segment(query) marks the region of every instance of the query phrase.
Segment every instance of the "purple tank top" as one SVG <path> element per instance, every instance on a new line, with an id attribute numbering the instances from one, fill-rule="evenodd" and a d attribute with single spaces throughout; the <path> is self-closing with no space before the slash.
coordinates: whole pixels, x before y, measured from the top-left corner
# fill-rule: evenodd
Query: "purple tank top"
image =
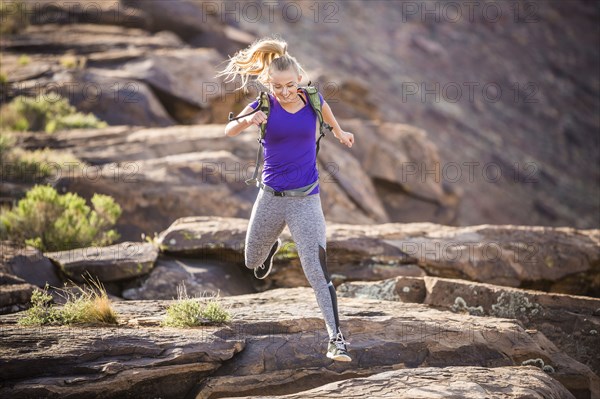
<path id="1" fill-rule="evenodd" d="M 284 109 L 273 95 L 269 93 L 270 105 L 270 111 L 265 133 L 264 150 L 264 163 L 262 175 L 262 182 L 277 191 L 290 190 L 310 185 L 318 179 L 318 172 L 316 164 L 316 140 L 317 116 L 308 101 L 300 110 L 293 114 Z M 258 104 L 258 99 L 249 104 L 254 110 Z M 319 193 L 319 184 L 308 195 Z M 322 95 L 318 93 L 322 106 L 324 102 Z"/>

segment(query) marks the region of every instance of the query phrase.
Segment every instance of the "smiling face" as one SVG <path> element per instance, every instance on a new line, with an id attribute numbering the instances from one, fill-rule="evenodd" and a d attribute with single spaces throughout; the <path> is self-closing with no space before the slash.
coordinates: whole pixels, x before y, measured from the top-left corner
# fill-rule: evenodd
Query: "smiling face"
<path id="1" fill-rule="evenodd" d="M 270 89 L 280 103 L 291 104 L 298 101 L 297 89 L 301 79 L 301 75 L 296 74 L 293 69 L 289 69 L 282 71 L 272 71 L 269 76 Z"/>

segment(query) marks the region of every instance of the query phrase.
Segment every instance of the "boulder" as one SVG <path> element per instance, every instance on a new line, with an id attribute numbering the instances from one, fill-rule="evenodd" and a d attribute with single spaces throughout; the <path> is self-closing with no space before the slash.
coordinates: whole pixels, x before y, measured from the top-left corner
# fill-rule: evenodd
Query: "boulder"
<path id="1" fill-rule="evenodd" d="M 176 123 L 154 92 L 145 82 L 131 79 L 129 76 L 121 74 L 116 75 L 110 71 L 106 71 L 95 68 L 90 68 L 85 70 L 65 71 L 55 74 L 54 79 L 55 91 L 67 98 L 81 112 L 93 114 L 110 125 L 135 125 L 158 126 L 169 126 Z M 89 94 L 93 89 L 94 95 Z"/>
<path id="2" fill-rule="evenodd" d="M 134 26 L 142 25 L 144 21 L 143 14 L 140 10 L 128 7 L 122 1 L 117 3 L 105 2 L 98 2 L 94 0 L 83 0 L 76 3 L 67 3 L 57 2 L 50 0 L 21 0 L 28 12 L 23 16 L 28 18 L 30 23 L 35 25 L 56 24 L 76 24 L 80 25 L 87 24 Z"/>
<path id="3" fill-rule="evenodd" d="M 457 219 L 457 211 L 462 194 L 460 187 L 446 184 L 445 177 L 440 168 L 440 161 L 437 148 L 424 130 L 406 124 L 367 122 L 356 119 L 343 120 L 346 131 L 357 132 L 357 145 L 353 146 L 352 153 L 364 171 L 371 178 L 379 199 L 384 205 L 389 221 L 400 222 L 435 221 L 442 224 L 450 224 Z"/>
<path id="4" fill-rule="evenodd" d="M 137 0 L 124 0 L 120 2 L 125 6 L 134 8 L 144 16 L 144 28 L 153 31 L 167 31 L 174 32 L 183 39 L 197 46 L 210 45 L 232 53 L 238 50 L 242 43 L 246 45 L 253 41 L 251 34 L 239 30 L 232 26 L 225 24 L 220 13 L 225 6 L 221 3 L 205 2 L 198 2 L 191 0 L 183 0 L 176 3 L 165 3 L 159 2 L 151 3 L 141 2 Z M 240 33 L 232 35 L 231 31 Z"/>
<path id="5" fill-rule="evenodd" d="M 458 278 L 501 285 L 526 288 L 535 288 L 566 293 L 600 296 L 600 286 L 596 277 L 600 263 L 600 230 L 581 230 L 570 228 L 557 228 L 537 226 L 487 225 L 460 227 L 437 225 L 429 223 L 411 223 L 407 224 L 387 224 L 372 226 L 329 225 L 328 245 L 330 250 L 339 257 L 341 263 L 349 263 L 348 252 L 353 251 L 354 264 L 380 256 L 398 262 L 409 259 L 434 276 Z M 367 241 L 373 245 L 366 246 Z"/>
<path id="6" fill-rule="evenodd" d="M 3 36 L 3 49 L 11 53 L 16 52 L 45 53 L 65 55 L 66 50 L 72 55 L 76 54 L 83 55 L 107 51 L 111 49 L 132 47 L 148 50 L 158 48 L 173 47 L 180 47 L 184 45 L 175 35 L 169 32 L 163 32 L 159 34 L 152 34 L 142 29 L 128 28 L 105 24 L 82 23 L 78 24 L 70 23 L 65 24 L 48 22 L 29 26 L 19 34 Z M 37 10 L 42 10 L 43 5 L 38 4 Z M 82 58 L 76 63 L 84 62 L 82 66 L 86 65 Z M 36 10 L 35 3 L 30 10 Z M 55 1 L 50 5 L 59 5 Z"/>
<path id="7" fill-rule="evenodd" d="M 54 266 L 38 251 L 31 247 L 21 247 L 10 241 L 0 241 L 0 314 L 4 314 L 16 312 L 29 308 L 31 296 L 37 285 L 43 287 L 46 282 L 53 284 L 59 282 Z M 16 275 L 13 270 L 20 274 Z"/>
<path id="8" fill-rule="evenodd" d="M 368 169 L 354 155 L 352 151 L 339 146 L 336 142 L 325 145 L 319 159 L 320 169 L 320 190 L 323 194 L 323 203 L 326 218 L 330 220 L 348 220 L 353 219 L 357 223 L 363 223 L 360 216 L 365 215 L 375 222 L 381 223 L 389 220 L 383 205 L 370 178 Z M 355 209 L 348 209 L 345 198 L 350 199 Z"/>
<path id="9" fill-rule="evenodd" d="M 182 218 L 177 220 L 157 237 L 157 243 L 163 252 L 175 254 L 204 256 L 213 255 L 221 259 L 230 259 L 244 262 L 243 252 L 248 220 L 239 218 L 228 218 L 204 216 Z"/>
<path id="10" fill-rule="evenodd" d="M 36 288 L 35 286 L 26 282 L 20 278 L 0 271 L 0 314 L 13 313 L 25 309 L 29 306 L 30 299 L 33 292 Z"/>
<path id="11" fill-rule="evenodd" d="M 146 242 L 125 242 L 103 247 L 90 247 L 54 252 L 48 252 L 43 254 L 58 265 L 65 274 L 77 282 L 84 282 L 90 278 L 97 279 L 101 282 L 110 282 L 130 279 L 147 274 L 153 267 L 158 254 L 158 249 L 154 244 Z"/>
<path id="12" fill-rule="evenodd" d="M 22 248 L 3 246 L 5 263 L 8 272 L 22 279 L 26 282 L 42 288 L 47 284 L 50 286 L 59 287 L 63 284 L 55 265 L 40 251 L 32 247 L 27 246 Z"/>
<path id="13" fill-rule="evenodd" d="M 424 277 L 407 277 L 401 276 L 378 281 L 357 281 L 340 284 L 337 288 L 338 295 L 343 297 L 364 298 L 397 301 L 408 303 L 424 303 L 427 293 Z"/>
<path id="14" fill-rule="evenodd" d="M 214 66 L 221 62 L 222 58 L 218 51 L 212 48 L 183 48 L 177 49 L 165 48 L 156 50 L 144 57 L 130 60 L 120 65 L 119 69 L 103 72 L 111 76 L 143 82 L 155 92 L 169 112 L 179 124 L 202 124 L 220 122 L 226 117 L 222 109 L 223 102 L 231 105 L 232 101 L 226 96 L 227 92 L 222 80 L 214 77 L 215 73 Z M 148 125 L 139 122 L 138 125 Z"/>
<path id="15" fill-rule="evenodd" d="M 183 284 L 189 297 L 198 297 L 218 295 L 223 296 L 246 294 L 255 292 L 253 285 L 255 278 L 249 270 L 245 271 L 235 263 L 219 261 L 214 259 L 182 258 L 177 258 L 161 255 L 157 260 L 154 267 L 147 277 L 135 282 L 133 287 L 126 288 L 122 294 L 123 298 L 133 300 L 178 299 L 178 287 Z"/>

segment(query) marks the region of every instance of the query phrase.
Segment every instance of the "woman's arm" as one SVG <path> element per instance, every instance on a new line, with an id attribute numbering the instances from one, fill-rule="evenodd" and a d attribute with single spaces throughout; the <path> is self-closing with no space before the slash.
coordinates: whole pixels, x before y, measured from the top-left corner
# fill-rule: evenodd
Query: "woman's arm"
<path id="1" fill-rule="evenodd" d="M 231 121 L 226 125 L 225 130 L 225 135 L 231 137 L 239 135 L 242 131 L 253 125 L 259 125 L 267 120 L 266 115 L 261 111 L 256 112 L 256 113 L 240 119 Z M 254 110 L 249 104 L 236 116 L 244 115 Z"/>
<path id="2" fill-rule="evenodd" d="M 331 109 L 328 104 L 324 101 L 322 108 L 323 119 L 327 123 L 332 127 L 332 131 L 335 137 L 343 144 L 351 148 L 354 142 L 354 135 L 349 132 L 343 131 L 336 120 Z"/>

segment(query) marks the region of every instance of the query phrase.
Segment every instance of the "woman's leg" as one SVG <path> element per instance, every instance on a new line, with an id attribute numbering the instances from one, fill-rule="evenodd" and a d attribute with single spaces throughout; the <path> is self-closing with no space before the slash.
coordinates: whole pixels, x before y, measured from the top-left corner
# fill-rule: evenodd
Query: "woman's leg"
<path id="1" fill-rule="evenodd" d="M 285 227 L 285 220 L 284 216 L 285 208 L 285 202 L 283 197 L 275 197 L 271 194 L 260 189 L 257 198 L 253 206 L 245 241 L 245 264 L 247 268 L 254 269 L 263 264 L 277 239 Z"/>
<path id="2" fill-rule="evenodd" d="M 308 281 L 315 292 L 317 301 L 325 320 L 327 330 L 330 338 L 334 338 L 339 330 L 339 325 L 336 290 L 331 281 L 326 266 L 326 227 L 319 194 L 304 197 L 288 198 L 286 218 L 292 237 L 296 244 L 303 269 Z"/>

